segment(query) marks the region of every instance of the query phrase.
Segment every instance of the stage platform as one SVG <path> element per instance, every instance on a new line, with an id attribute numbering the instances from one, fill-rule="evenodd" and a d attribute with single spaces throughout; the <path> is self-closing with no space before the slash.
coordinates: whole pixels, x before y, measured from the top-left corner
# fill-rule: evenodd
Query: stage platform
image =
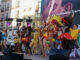
<path id="1" fill-rule="evenodd" d="M 49 57 L 45 58 L 42 58 L 41 55 L 25 55 L 24 58 L 24 60 L 49 60 Z M 74 58 L 76 59 L 71 58 L 70 60 L 80 60 L 79 58 Z M 1 52 L 0 53 L 0 57 L 3 56 L 5 55 Z"/>

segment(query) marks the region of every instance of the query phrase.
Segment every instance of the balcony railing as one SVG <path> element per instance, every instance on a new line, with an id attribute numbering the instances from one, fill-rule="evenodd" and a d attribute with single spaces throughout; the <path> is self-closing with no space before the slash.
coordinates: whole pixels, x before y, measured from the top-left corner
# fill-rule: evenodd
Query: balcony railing
<path id="1" fill-rule="evenodd" d="M 8 11 L 9 9 L 9 7 L 7 7 L 6 6 L 5 11 Z"/>
<path id="2" fill-rule="evenodd" d="M 1 12 L 4 12 L 4 8 L 3 9 L 2 7 Z"/>

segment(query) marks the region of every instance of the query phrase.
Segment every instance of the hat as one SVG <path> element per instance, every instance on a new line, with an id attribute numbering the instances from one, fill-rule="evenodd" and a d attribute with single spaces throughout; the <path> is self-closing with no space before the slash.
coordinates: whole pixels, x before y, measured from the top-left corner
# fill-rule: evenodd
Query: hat
<path id="1" fill-rule="evenodd" d="M 63 22 L 67 25 L 71 25 L 72 23 L 71 19 L 67 17 L 63 17 L 65 18 L 62 18 L 62 22 Z"/>

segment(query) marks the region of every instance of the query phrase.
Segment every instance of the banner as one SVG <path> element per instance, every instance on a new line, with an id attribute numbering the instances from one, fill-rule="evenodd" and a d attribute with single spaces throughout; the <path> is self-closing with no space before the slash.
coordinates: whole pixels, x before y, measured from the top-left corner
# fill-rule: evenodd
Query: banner
<path id="1" fill-rule="evenodd" d="M 41 2 L 41 19 L 42 21 L 47 21 L 48 17 L 50 17 L 53 16 L 55 14 L 63 13 L 69 11 L 71 12 L 73 10 L 73 11 L 75 10 L 76 11 L 76 10 L 80 10 L 80 7 L 79 7 L 80 6 L 80 0 L 42 0 L 42 2 Z M 77 13 L 75 13 L 74 21 L 73 22 L 74 24 L 80 24 L 79 22 L 80 22 L 80 12 Z M 68 16 L 71 17 L 71 14 L 64 14 L 64 15 L 62 15 L 62 16 Z M 61 15 L 60 15 L 61 16 Z M 76 22 L 75 22 L 76 21 Z"/>

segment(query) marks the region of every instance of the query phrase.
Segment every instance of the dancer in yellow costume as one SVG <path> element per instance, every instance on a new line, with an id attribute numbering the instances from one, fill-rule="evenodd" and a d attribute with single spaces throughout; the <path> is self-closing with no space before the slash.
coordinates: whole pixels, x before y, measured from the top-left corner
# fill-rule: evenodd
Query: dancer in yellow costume
<path id="1" fill-rule="evenodd" d="M 38 44 L 39 46 L 38 42 L 40 33 L 40 29 L 38 28 L 34 29 L 37 31 L 35 32 L 34 32 L 33 36 L 34 34 L 34 38 L 31 44 L 31 48 L 34 47 L 34 51 L 33 49 L 35 55 L 36 54 L 38 53 Z"/>
<path id="2" fill-rule="evenodd" d="M 15 44 L 15 48 L 16 52 L 22 52 L 21 49 L 21 42 L 20 35 L 20 31 L 17 31 L 17 34 L 14 42 Z"/>
<path id="3" fill-rule="evenodd" d="M 78 36 L 80 32 L 80 29 L 78 29 L 78 25 L 75 24 L 73 27 L 73 29 L 70 28 L 70 32 L 72 37 L 74 41 L 73 43 L 77 49 L 78 48 L 79 48 L 78 40 Z"/>

